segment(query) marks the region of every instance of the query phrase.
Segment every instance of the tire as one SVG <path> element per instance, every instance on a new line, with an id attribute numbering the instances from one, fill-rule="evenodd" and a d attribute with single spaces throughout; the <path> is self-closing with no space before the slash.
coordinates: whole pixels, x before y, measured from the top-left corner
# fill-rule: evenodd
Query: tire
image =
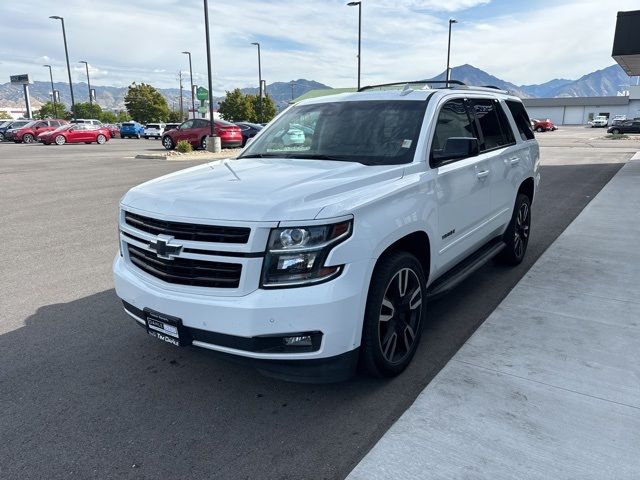
<path id="1" fill-rule="evenodd" d="M 207 142 L 208 144 L 207 137 L 205 136 L 201 139 L 200 143 L 200 147 L 202 150 L 206 150 L 207 148 Z"/>
<path id="2" fill-rule="evenodd" d="M 175 147 L 175 145 L 173 141 L 170 136 L 166 136 L 162 139 L 162 143 L 165 149 L 168 150 L 173 150 Z"/>
<path id="3" fill-rule="evenodd" d="M 62 135 L 57 135 L 54 140 L 57 145 L 64 145 L 66 142 L 66 138 Z"/>
<path id="4" fill-rule="evenodd" d="M 541 127 L 539 127 L 535 130 L 540 133 L 541 133 L 545 131 L 545 129 Z"/>
<path id="5" fill-rule="evenodd" d="M 363 370 L 372 375 L 380 377 L 391 377 L 399 374 L 407 367 L 414 355 L 418 345 L 425 316 L 426 283 L 422 267 L 416 257 L 406 252 L 393 252 L 381 258 L 373 273 L 369 289 L 364 319 L 360 352 L 360 364 Z"/>
<path id="6" fill-rule="evenodd" d="M 96 142 L 101 145 L 105 143 L 106 143 L 107 139 L 106 138 L 103 134 L 99 134 L 96 139 Z"/>
<path id="7" fill-rule="evenodd" d="M 140 139 L 141 137 L 140 133 L 139 135 L 138 133 L 136 136 L 137 139 Z"/>
<path id="8" fill-rule="evenodd" d="M 23 136 L 23 143 L 33 143 L 34 141 L 34 137 L 32 134 L 28 134 L 28 133 Z"/>
<path id="9" fill-rule="evenodd" d="M 615 135 L 616 135 L 620 134 L 620 130 L 618 129 L 613 129 L 611 133 Z"/>
<path id="10" fill-rule="evenodd" d="M 3 133 L 0 133 L 0 142 L 3 142 L 5 139 L 5 137 Z"/>
<path id="11" fill-rule="evenodd" d="M 522 194 L 518 194 L 510 223 L 503 237 L 506 246 L 499 255 L 498 259 L 501 263 L 514 266 L 520 264 L 524 258 L 528 244 L 530 235 L 531 215 L 531 201 L 528 196 Z"/>

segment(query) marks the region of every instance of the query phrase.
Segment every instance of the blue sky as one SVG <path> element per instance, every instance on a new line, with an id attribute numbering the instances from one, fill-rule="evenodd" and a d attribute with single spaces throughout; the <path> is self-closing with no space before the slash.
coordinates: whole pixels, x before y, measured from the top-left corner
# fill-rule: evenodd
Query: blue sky
<path id="1" fill-rule="evenodd" d="M 540 83 L 556 77 L 574 78 L 612 64 L 611 47 L 617 10 L 639 9 L 638 0 L 555 0 L 363 0 L 363 43 L 362 68 L 363 84 L 433 76 L 444 70 L 446 61 L 447 21 L 452 16 L 460 22 L 453 27 L 452 65 L 469 63 L 506 80 L 519 84 Z M 77 61 L 88 60 L 93 84 L 122 86 L 141 80 L 160 87 L 177 86 L 178 70 L 188 71 L 188 63 L 181 51 L 192 50 L 195 82 L 204 85 L 206 68 L 202 0 L 112 0 L 108 2 L 91 0 L 67 0 L 63 2 L 31 0 L 27 10 L 21 2 L 0 2 L 0 16 L 4 41 L 0 45 L 0 82 L 6 82 L 10 74 L 29 73 L 35 80 L 48 80 L 48 73 L 41 64 L 53 64 L 55 81 L 67 81 L 60 23 L 47 17 L 54 15 L 65 16 L 74 81 L 84 81 L 84 66 Z M 302 78 L 313 79 L 335 87 L 355 85 L 357 32 L 357 9 L 345 6 L 347 0 L 240 0 L 235 2 L 210 0 L 210 17 L 213 36 L 213 74 L 216 93 L 228 88 L 257 85 L 257 54 L 251 42 L 260 41 L 262 45 L 263 77 L 269 82 Z"/>

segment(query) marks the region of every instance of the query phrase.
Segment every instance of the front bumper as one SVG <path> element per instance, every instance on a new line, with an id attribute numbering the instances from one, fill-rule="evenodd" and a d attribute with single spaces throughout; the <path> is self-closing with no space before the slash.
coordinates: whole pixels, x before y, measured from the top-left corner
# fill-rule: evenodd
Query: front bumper
<path id="1" fill-rule="evenodd" d="M 113 265 L 115 286 L 118 296 L 130 306 L 126 311 L 140 323 L 144 325 L 144 318 L 140 318 L 141 312 L 146 308 L 182 319 L 184 326 L 194 333 L 193 345 L 243 358 L 270 362 L 274 366 L 281 364 L 292 366 L 303 361 L 317 362 L 348 356 L 350 364 L 359 345 L 368 283 L 369 262 L 360 262 L 347 265 L 340 277 L 327 283 L 299 288 L 263 290 L 257 289 L 246 295 L 238 297 L 225 297 L 171 290 L 170 285 L 165 289 L 147 280 L 144 273 L 129 264 L 118 254 Z M 321 332 L 319 347 L 314 351 L 275 353 L 248 347 L 256 338 L 274 336 L 281 337 L 302 332 Z"/>

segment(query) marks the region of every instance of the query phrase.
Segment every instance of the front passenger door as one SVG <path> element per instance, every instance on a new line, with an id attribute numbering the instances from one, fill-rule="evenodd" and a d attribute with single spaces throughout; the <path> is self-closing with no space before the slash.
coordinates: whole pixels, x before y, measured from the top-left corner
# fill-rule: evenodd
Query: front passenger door
<path id="1" fill-rule="evenodd" d="M 451 139 L 477 139 L 478 135 L 474 121 L 467 108 L 467 101 L 462 98 L 447 101 L 442 105 L 438 114 L 430 155 L 430 164 L 435 173 L 436 195 L 438 207 L 438 269 L 447 269 L 481 246 L 481 240 L 488 234 L 484 225 L 490 206 L 489 168 L 486 162 L 473 155 L 467 157 L 463 155 L 453 159 L 439 160 Z"/>

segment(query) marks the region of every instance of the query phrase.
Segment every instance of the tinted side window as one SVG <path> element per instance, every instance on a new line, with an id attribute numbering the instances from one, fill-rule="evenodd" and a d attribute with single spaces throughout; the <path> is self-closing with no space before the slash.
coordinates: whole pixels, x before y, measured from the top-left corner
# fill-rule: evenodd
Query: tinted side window
<path id="1" fill-rule="evenodd" d="M 439 113 L 433 140 L 432 145 L 432 158 L 434 152 L 441 151 L 445 148 L 446 143 L 449 138 L 468 138 L 477 136 L 475 130 L 473 123 L 468 114 L 464 99 L 455 99 L 444 104 Z"/>
<path id="2" fill-rule="evenodd" d="M 207 120 L 201 119 L 195 119 L 193 124 L 193 128 L 205 128 L 209 127 L 209 123 Z"/>
<path id="3" fill-rule="evenodd" d="M 518 128 L 519 133 L 523 141 L 529 140 L 534 138 L 533 130 L 532 130 L 530 121 L 527 113 L 522 103 L 514 101 L 507 100 L 506 103 L 513 117 Z"/>
<path id="4" fill-rule="evenodd" d="M 472 102 L 472 107 L 481 130 L 482 136 L 480 147 L 480 151 L 487 151 L 506 146 L 510 144 L 509 138 L 502 129 L 497 110 L 498 106 L 497 100 L 487 99 L 474 99 Z"/>

